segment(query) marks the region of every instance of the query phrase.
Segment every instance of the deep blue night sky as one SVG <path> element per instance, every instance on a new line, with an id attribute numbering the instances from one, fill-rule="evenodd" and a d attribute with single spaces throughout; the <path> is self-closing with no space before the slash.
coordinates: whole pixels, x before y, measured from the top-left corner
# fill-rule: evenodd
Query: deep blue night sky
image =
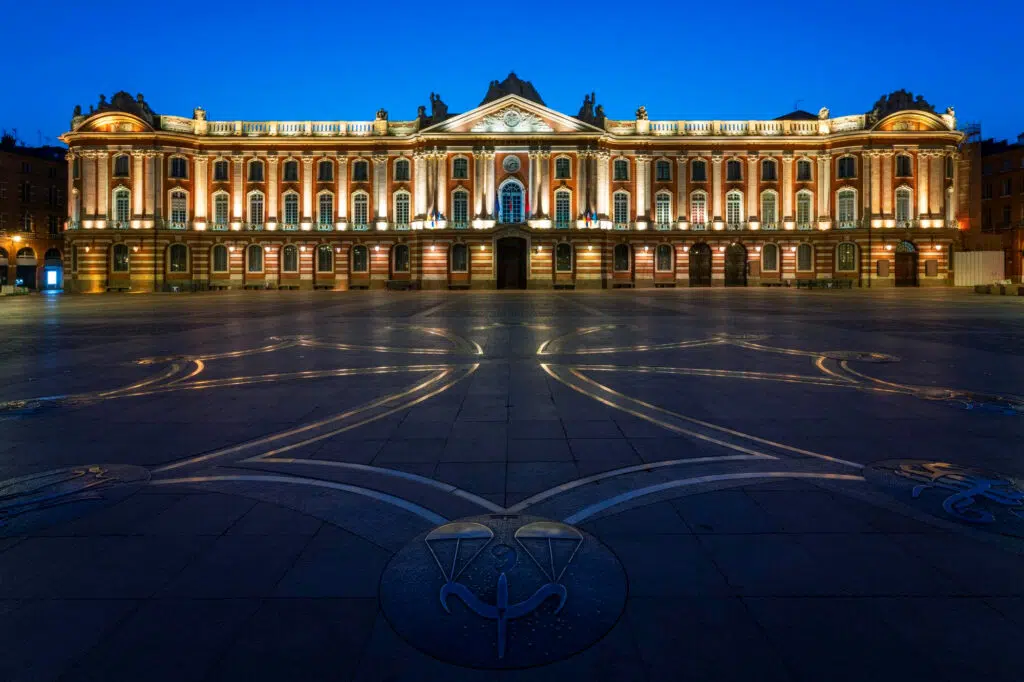
<path id="1" fill-rule="evenodd" d="M 900 2 L 792 2 L 776 10 L 770 1 L 733 0 L 729 3 L 625 2 L 549 3 L 550 12 L 540 12 L 545 3 L 431 3 L 394 0 L 384 3 L 316 3 L 253 0 L 243 3 L 135 3 L 130 6 L 39 0 L 6 5 L 0 30 L 9 66 L 0 103 L 0 128 L 15 129 L 29 145 L 65 132 L 74 104 L 90 105 L 120 89 L 143 93 L 156 112 L 188 116 L 196 104 L 206 107 L 210 119 L 370 120 L 380 106 L 394 119 L 411 119 L 432 90 L 440 93 L 452 113 L 476 107 L 492 79 L 503 79 L 511 69 L 532 82 L 550 107 L 575 115 L 585 94 L 594 89 L 610 118 L 630 118 L 638 105 L 646 105 L 652 119 L 769 119 L 799 107 L 812 112 L 827 105 L 835 116 L 868 111 L 879 95 L 902 87 L 924 96 L 940 111 L 953 104 L 960 122 L 981 121 L 985 137 L 1014 137 L 1024 130 L 1024 93 L 1019 44 L 1024 5 L 1020 0 Z"/>

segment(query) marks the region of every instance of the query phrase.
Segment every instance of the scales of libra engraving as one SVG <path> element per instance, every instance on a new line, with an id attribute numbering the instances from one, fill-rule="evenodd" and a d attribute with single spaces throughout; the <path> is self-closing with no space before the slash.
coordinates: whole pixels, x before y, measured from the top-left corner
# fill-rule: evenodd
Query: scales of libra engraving
<path id="1" fill-rule="evenodd" d="M 440 590 L 440 601 L 446 612 L 451 613 L 448 599 L 455 597 L 464 603 L 471 611 L 484 618 L 495 621 L 497 632 L 497 653 L 499 660 L 505 657 L 508 622 L 533 613 L 548 599 L 557 599 L 556 615 L 562 610 L 568 598 L 568 590 L 559 582 L 583 542 L 583 536 L 575 529 L 560 523 L 545 521 L 536 521 L 518 528 L 513 536 L 517 545 L 547 578 L 547 582 L 538 586 L 528 598 L 510 604 L 508 570 L 517 562 L 517 553 L 513 547 L 493 544 L 494 532 L 484 524 L 473 522 L 456 522 L 444 525 L 428 533 L 425 542 L 445 581 Z M 488 548 L 501 563 L 493 603 L 488 603 L 459 580 L 460 575 Z M 438 554 L 451 556 L 451 563 L 443 562 Z"/>

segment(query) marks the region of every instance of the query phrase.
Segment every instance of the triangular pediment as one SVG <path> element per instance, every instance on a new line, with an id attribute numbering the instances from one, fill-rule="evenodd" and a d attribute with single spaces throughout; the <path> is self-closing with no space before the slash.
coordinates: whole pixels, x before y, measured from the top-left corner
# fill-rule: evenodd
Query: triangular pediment
<path id="1" fill-rule="evenodd" d="M 604 133 L 601 129 L 516 95 L 508 95 L 499 99 L 453 117 L 422 130 L 421 133 L 434 134 L 523 134 L 527 135 L 569 133 Z"/>

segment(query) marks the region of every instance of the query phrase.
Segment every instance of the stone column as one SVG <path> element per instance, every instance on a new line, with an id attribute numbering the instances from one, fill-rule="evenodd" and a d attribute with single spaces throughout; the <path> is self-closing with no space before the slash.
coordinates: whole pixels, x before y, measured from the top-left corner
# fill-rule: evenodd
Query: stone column
<path id="1" fill-rule="evenodd" d="M 647 222 L 649 217 L 648 214 L 648 176 L 650 159 L 648 155 L 644 154 L 634 154 L 635 168 L 635 213 L 637 222 Z"/>
<path id="2" fill-rule="evenodd" d="M 472 152 L 473 162 L 473 218 L 480 218 L 484 216 L 486 204 L 486 191 L 484 177 L 485 153 L 477 149 Z"/>
<path id="3" fill-rule="evenodd" d="M 279 162 L 275 153 L 267 157 L 267 223 L 273 223 L 275 224 L 280 222 L 279 209 L 279 199 L 280 193 L 278 181 L 278 176 Z"/>
<path id="4" fill-rule="evenodd" d="M 153 227 L 157 226 L 164 215 L 164 203 L 163 190 L 167 173 L 167 167 L 165 154 L 157 152 L 153 160 L 153 180 L 152 185 L 153 207 Z"/>
<path id="5" fill-rule="evenodd" d="M 100 151 L 97 156 L 96 165 L 97 171 L 96 212 L 100 219 L 111 219 L 109 201 L 110 190 L 109 181 L 109 154 L 105 151 Z"/>
<path id="6" fill-rule="evenodd" d="M 447 154 L 444 150 L 435 155 L 436 173 L 436 197 L 437 209 L 447 220 Z"/>
<path id="7" fill-rule="evenodd" d="M 580 217 L 584 217 L 589 208 L 589 182 L 587 169 L 589 158 L 589 152 L 580 149 L 577 154 L 577 160 L 576 164 L 577 168 L 577 212 Z"/>
<path id="8" fill-rule="evenodd" d="M 880 160 L 881 172 L 881 182 L 882 212 L 888 218 L 894 218 L 893 195 L 892 181 L 893 177 L 894 151 L 886 151 L 882 153 Z"/>
<path id="9" fill-rule="evenodd" d="M 132 199 L 133 205 L 132 210 L 133 218 L 138 219 L 142 218 L 144 211 L 145 198 L 144 181 L 144 153 L 140 151 L 131 151 L 132 163 Z"/>
<path id="10" fill-rule="evenodd" d="M 747 198 L 746 221 L 756 220 L 759 214 L 758 197 L 758 167 L 759 155 L 755 152 L 749 152 L 747 156 L 748 167 L 747 176 Z"/>
<path id="11" fill-rule="evenodd" d="M 782 161 L 782 207 L 777 207 L 776 211 L 781 210 L 782 215 L 777 217 L 781 217 L 782 221 L 795 221 L 793 206 L 794 196 L 794 159 L 792 151 L 788 151 L 783 154 Z"/>
<path id="12" fill-rule="evenodd" d="M 831 176 L 832 178 L 831 155 L 827 154 L 819 154 L 819 160 L 821 164 L 822 172 L 819 185 L 822 197 L 821 206 L 818 216 L 818 221 L 829 220 L 831 216 L 832 205 Z"/>
<path id="13" fill-rule="evenodd" d="M 496 174 L 495 163 L 496 155 L 493 150 L 486 151 L 486 165 L 485 202 L 487 209 L 486 213 L 490 217 L 496 219 L 495 212 L 495 190 Z"/>
<path id="14" fill-rule="evenodd" d="M 348 192 L 348 168 L 347 157 L 343 156 L 338 156 L 337 181 L 337 195 L 336 202 L 337 219 L 339 223 L 343 223 L 347 222 L 347 211 L 349 203 Z"/>
<path id="15" fill-rule="evenodd" d="M 683 221 L 688 219 L 688 214 L 689 208 L 688 204 L 687 189 L 688 158 L 684 155 L 681 155 L 676 158 L 677 163 L 676 178 L 676 212 L 677 220 Z"/>
<path id="16" fill-rule="evenodd" d="M 386 154 L 374 154 L 372 158 L 374 167 L 374 175 L 373 179 L 374 193 L 374 201 L 378 229 L 381 229 L 381 224 L 387 222 L 389 209 L 389 203 L 387 195 L 387 182 L 388 158 Z"/>
<path id="17" fill-rule="evenodd" d="M 945 194 L 944 189 L 945 178 L 944 155 L 940 152 L 935 151 L 930 154 L 929 187 L 929 202 L 930 212 L 934 218 L 940 217 L 945 218 L 944 207 L 944 198 Z"/>
<path id="18" fill-rule="evenodd" d="M 540 193 L 540 216 L 548 219 L 551 215 L 550 207 L 551 195 L 550 179 L 551 181 L 551 164 L 550 159 L 551 155 L 548 150 L 543 150 L 540 155 L 541 186 Z"/>
<path id="19" fill-rule="evenodd" d="M 416 150 L 413 155 L 414 191 L 414 212 L 416 220 L 423 220 L 427 215 L 427 173 L 425 156 L 422 151 Z"/>
<path id="20" fill-rule="evenodd" d="M 927 217 L 929 213 L 929 153 L 926 151 L 918 150 L 917 156 L 918 176 L 916 179 L 918 198 L 917 218 Z"/>
<path id="21" fill-rule="evenodd" d="M 712 223 L 721 223 L 723 220 L 723 200 L 722 165 L 723 159 L 720 152 L 714 152 L 711 159 L 712 163 L 712 207 L 713 207 L 711 219 Z"/>
<path id="22" fill-rule="evenodd" d="M 313 174 L 313 163 L 314 159 L 310 156 L 303 156 L 302 160 L 302 215 L 301 220 L 304 230 L 311 226 L 314 219 L 313 206 L 313 189 L 314 185 Z"/>
<path id="23" fill-rule="evenodd" d="M 208 203 L 208 194 L 209 188 L 207 179 L 208 157 L 204 155 L 197 155 L 195 158 L 195 169 L 193 186 L 194 198 L 194 206 L 192 218 L 194 222 L 198 222 L 205 225 L 207 219 Z"/>
<path id="24" fill-rule="evenodd" d="M 610 195 L 609 169 L 610 159 L 610 153 L 605 150 L 601 150 L 596 153 L 596 159 L 597 169 L 596 173 L 597 211 L 600 217 L 605 220 L 609 219 L 610 213 L 609 199 Z"/>
<path id="25" fill-rule="evenodd" d="M 870 207 L 869 218 L 874 218 L 883 214 L 881 195 L 882 184 L 881 179 L 881 169 L 882 157 L 876 152 L 870 152 L 868 157 L 870 162 Z"/>
<path id="26" fill-rule="evenodd" d="M 524 220 L 529 220 L 536 211 L 536 203 L 537 199 L 536 182 L 538 175 L 536 171 L 538 153 L 532 149 L 528 153 L 528 164 L 527 173 L 528 177 L 526 203 L 524 210 L 527 206 L 529 209 L 524 216 Z"/>
<path id="27" fill-rule="evenodd" d="M 246 212 L 243 180 L 244 166 L 244 158 L 240 155 L 233 158 L 234 164 L 232 190 L 232 206 L 234 214 L 234 220 L 237 222 L 242 222 L 247 219 Z"/>
<path id="28" fill-rule="evenodd" d="M 92 152 L 85 151 L 80 153 L 81 162 L 80 165 L 80 171 L 81 177 L 80 182 L 83 198 L 83 205 L 84 215 L 88 218 L 95 217 L 95 161 Z"/>
<path id="29" fill-rule="evenodd" d="M 156 169 L 159 163 L 156 158 L 156 154 L 152 152 L 145 152 L 143 155 L 143 161 L 145 177 L 144 182 L 144 214 L 147 227 L 152 227 L 152 221 L 155 210 L 155 197 L 154 192 Z"/>

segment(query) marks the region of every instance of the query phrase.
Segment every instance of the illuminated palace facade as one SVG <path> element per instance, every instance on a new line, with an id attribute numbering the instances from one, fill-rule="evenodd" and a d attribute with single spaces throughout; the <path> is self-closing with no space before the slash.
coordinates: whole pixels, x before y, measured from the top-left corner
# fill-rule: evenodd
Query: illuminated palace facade
<path id="1" fill-rule="evenodd" d="M 463 114 L 450 114 L 438 94 L 410 120 L 394 120 L 382 109 L 369 121 L 213 121 L 198 107 L 190 118 L 155 114 L 144 99 L 121 92 L 84 114 L 78 106 L 67 134 L 70 202 L 64 253 L 64 288 L 80 292 L 226 288 L 588 288 L 789 284 L 808 279 L 851 280 L 854 286 L 948 285 L 951 250 L 957 236 L 961 140 L 952 109 L 938 115 L 927 102 L 902 91 L 881 98 L 870 113 L 833 117 L 824 107 L 817 115 L 799 111 L 771 120 L 650 120 L 643 106 L 628 120 L 609 119 L 589 95 L 575 117 L 547 108 L 533 86 L 513 75 L 491 83 L 481 105 Z"/>

